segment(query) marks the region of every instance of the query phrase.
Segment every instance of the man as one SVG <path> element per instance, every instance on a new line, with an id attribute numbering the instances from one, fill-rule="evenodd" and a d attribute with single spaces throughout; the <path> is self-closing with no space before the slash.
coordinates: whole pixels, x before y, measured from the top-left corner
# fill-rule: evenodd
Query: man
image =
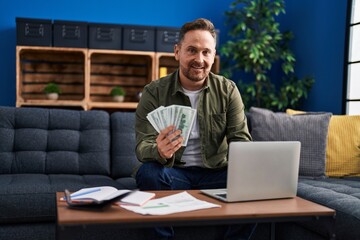
<path id="1" fill-rule="evenodd" d="M 176 190 L 222 188 L 226 188 L 228 142 L 233 141 L 252 141 L 248 130 L 244 107 L 240 94 L 234 82 L 210 72 L 213 63 L 216 55 L 216 33 L 213 25 L 208 19 L 198 19 L 183 25 L 180 31 L 179 42 L 174 47 L 175 58 L 179 63 L 178 70 L 163 78 L 153 81 L 145 87 L 136 111 L 136 154 L 139 160 L 143 163 L 136 175 L 137 184 L 140 190 Z M 169 106 L 172 105 L 182 105 L 191 107 L 197 111 L 196 118 L 191 130 L 190 136 L 186 146 L 182 146 L 184 138 L 181 134 L 181 130 L 172 125 L 165 128 L 158 133 L 147 119 L 148 113 L 161 106 Z M 158 229 L 162 235 L 171 237 L 174 232 Z"/>

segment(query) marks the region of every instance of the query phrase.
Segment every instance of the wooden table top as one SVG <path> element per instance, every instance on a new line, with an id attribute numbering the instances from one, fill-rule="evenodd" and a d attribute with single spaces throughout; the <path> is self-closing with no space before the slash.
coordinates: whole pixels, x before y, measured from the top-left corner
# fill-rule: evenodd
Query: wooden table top
<path id="1" fill-rule="evenodd" d="M 283 199 L 229 203 L 225 203 L 204 195 L 198 190 L 187 190 L 187 192 L 198 199 L 221 205 L 221 208 L 212 208 L 166 215 L 158 216 L 143 215 L 132 212 L 115 205 L 102 209 L 90 209 L 82 210 L 68 208 L 66 202 L 59 200 L 65 194 L 61 193 L 57 193 L 57 218 L 59 226 L 74 225 L 99 224 L 114 224 L 165 223 L 183 223 L 191 221 L 192 223 L 208 221 L 221 221 L 244 220 L 254 221 L 258 219 L 270 219 L 298 217 L 317 217 L 326 216 L 330 217 L 336 214 L 334 210 L 310 201 L 297 197 L 289 199 Z M 156 198 L 162 197 L 181 192 L 183 191 L 151 191 L 156 193 Z"/>

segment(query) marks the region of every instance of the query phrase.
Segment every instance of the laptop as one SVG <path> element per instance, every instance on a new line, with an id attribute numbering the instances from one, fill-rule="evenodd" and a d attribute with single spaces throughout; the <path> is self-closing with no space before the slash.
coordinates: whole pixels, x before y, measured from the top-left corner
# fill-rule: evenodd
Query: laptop
<path id="1" fill-rule="evenodd" d="M 301 143 L 297 141 L 273 141 L 269 142 L 230 142 L 228 153 L 228 162 L 227 189 L 206 189 L 200 190 L 202 193 L 226 202 L 232 202 L 288 198 L 296 197 L 297 189 L 299 168 Z"/>

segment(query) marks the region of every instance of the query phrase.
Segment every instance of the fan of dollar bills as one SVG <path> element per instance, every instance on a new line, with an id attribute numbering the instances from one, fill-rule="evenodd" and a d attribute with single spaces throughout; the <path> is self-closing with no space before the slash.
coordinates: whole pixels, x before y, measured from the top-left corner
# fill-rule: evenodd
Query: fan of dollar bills
<path id="1" fill-rule="evenodd" d="M 196 110 L 191 108 L 191 107 L 179 105 L 171 105 L 166 107 L 161 106 L 149 113 L 148 112 L 147 118 L 154 128 L 158 132 L 171 125 L 173 125 L 182 132 L 181 134 L 184 139 L 182 145 L 186 146 L 190 135 L 191 129 L 193 125 L 195 118 L 196 114 Z"/>

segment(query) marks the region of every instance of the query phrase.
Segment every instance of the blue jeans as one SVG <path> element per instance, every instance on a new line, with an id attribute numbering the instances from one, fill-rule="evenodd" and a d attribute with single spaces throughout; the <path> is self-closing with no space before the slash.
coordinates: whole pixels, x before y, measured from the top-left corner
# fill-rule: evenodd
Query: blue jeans
<path id="1" fill-rule="evenodd" d="M 209 169 L 197 167 L 179 168 L 177 167 L 167 168 L 156 162 L 146 162 L 139 169 L 136 176 L 136 180 L 138 188 L 145 191 L 158 190 L 180 190 L 203 189 L 207 189 L 226 188 L 227 172 L 227 168 L 219 169 Z M 255 228 L 255 224 L 237 226 L 230 226 L 225 235 L 225 239 L 249 239 Z M 172 227 L 162 227 L 155 229 L 158 235 L 163 238 L 171 238 L 175 235 Z M 245 234 L 245 237 L 241 237 Z"/>
<path id="2" fill-rule="evenodd" d="M 203 189 L 226 188 L 227 169 L 215 170 L 196 167 L 181 168 L 175 167 L 171 168 L 167 168 L 156 162 L 149 162 L 142 165 L 138 171 L 136 177 L 137 185 L 140 190 L 180 190 Z"/>

